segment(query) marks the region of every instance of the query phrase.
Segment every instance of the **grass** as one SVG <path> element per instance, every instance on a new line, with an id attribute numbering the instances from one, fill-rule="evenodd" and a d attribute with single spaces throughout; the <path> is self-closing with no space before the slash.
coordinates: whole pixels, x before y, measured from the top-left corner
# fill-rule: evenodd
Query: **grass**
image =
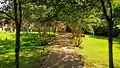
<path id="1" fill-rule="evenodd" d="M 45 46 L 47 45 L 43 46 L 39 45 L 38 42 L 39 41 L 37 35 L 37 33 L 31 33 L 24 35 L 26 34 L 21 33 L 21 41 L 20 56 L 20 68 L 36 68 L 40 67 L 40 66 L 42 62 L 46 56 L 48 52 L 48 47 L 50 46 Z M 11 33 L 2 31 L 0 31 L 0 68 L 15 68 L 15 58 L 14 54 L 15 42 L 15 33 Z M 49 43 L 52 41 L 47 42 Z"/>
<path id="2" fill-rule="evenodd" d="M 98 36 L 94 36 L 86 35 L 86 36 L 83 40 L 83 41 L 81 45 L 82 48 L 75 48 L 77 54 L 82 55 L 84 56 L 86 60 L 85 61 L 85 66 L 87 66 L 89 68 L 108 68 L 108 44 L 107 37 Z M 115 68 L 120 68 L 120 63 L 119 65 L 120 61 L 120 57 L 119 59 L 120 55 L 120 39 L 118 38 L 114 38 L 113 44 L 114 42 L 113 47 L 114 61 Z"/>
<path id="3" fill-rule="evenodd" d="M 108 44 L 107 37 L 98 36 L 94 36 L 86 35 L 86 36 L 83 40 L 82 44 L 81 45 L 82 48 L 75 48 L 77 54 L 83 55 L 85 58 L 85 66 L 87 66 L 87 68 L 108 68 Z M 48 47 L 50 46 L 42 46 L 38 44 L 38 40 L 39 41 L 37 37 L 37 33 L 31 33 L 24 35 L 26 34 L 21 33 L 21 40 L 20 57 L 20 68 L 36 68 L 40 67 L 41 64 L 48 52 Z M 0 32 L 0 68 L 15 68 L 15 59 L 14 55 L 15 41 L 15 33 L 3 32 L 4 31 Z M 120 68 L 120 57 L 119 59 L 120 53 L 120 39 L 118 38 L 114 38 L 113 45 L 114 61 L 115 68 Z M 47 42 L 49 43 L 52 41 Z"/>

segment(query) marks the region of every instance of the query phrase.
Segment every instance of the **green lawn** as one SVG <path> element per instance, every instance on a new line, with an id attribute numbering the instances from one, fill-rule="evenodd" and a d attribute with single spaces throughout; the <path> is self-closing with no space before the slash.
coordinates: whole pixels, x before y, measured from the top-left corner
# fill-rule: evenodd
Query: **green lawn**
<path id="1" fill-rule="evenodd" d="M 42 65 L 40 64 L 43 60 L 43 59 L 48 52 L 48 47 L 47 45 L 43 46 L 42 46 L 39 44 L 38 43 L 39 39 L 38 41 L 37 33 L 33 33 L 25 34 L 21 33 L 21 41 L 20 56 L 20 68 L 38 68 L 38 66 Z M 15 59 L 14 55 L 15 41 L 15 33 L 12 33 L 0 31 L 0 68 L 15 68 Z M 51 41 L 47 42 L 50 43 L 50 42 Z"/>
<path id="2" fill-rule="evenodd" d="M 98 36 L 94 36 L 86 35 L 87 36 L 83 39 L 83 43 L 81 44 L 82 48 L 75 48 L 77 54 L 83 55 L 85 58 L 85 65 L 89 67 L 87 68 L 108 68 L 108 44 L 107 37 Z M 114 45 L 113 43 L 114 57 L 114 62 L 115 68 L 120 68 L 120 38 L 114 38 L 114 43 L 113 41 Z"/>
<path id="3" fill-rule="evenodd" d="M 85 35 L 87 36 L 83 39 L 83 43 L 81 44 L 82 48 L 75 48 L 77 54 L 83 55 L 85 58 L 85 65 L 89 67 L 87 68 L 108 68 L 108 46 L 107 37 L 95 36 Z M 39 41 L 37 37 L 37 33 L 31 33 L 24 35 L 26 34 L 21 33 L 21 41 L 20 58 L 20 68 L 36 68 L 41 65 L 40 63 L 42 62 L 44 57 L 47 53 L 48 51 L 48 47 L 50 46 L 42 46 L 38 44 L 38 40 Z M 0 32 L 0 68 L 14 68 L 15 66 L 15 61 L 14 63 L 15 59 L 14 55 L 15 41 L 15 33 L 3 32 L 4 31 Z M 115 68 L 120 68 L 120 57 L 119 59 L 120 55 L 120 39 L 114 38 L 114 62 Z M 50 43 L 49 40 L 48 43 Z"/>

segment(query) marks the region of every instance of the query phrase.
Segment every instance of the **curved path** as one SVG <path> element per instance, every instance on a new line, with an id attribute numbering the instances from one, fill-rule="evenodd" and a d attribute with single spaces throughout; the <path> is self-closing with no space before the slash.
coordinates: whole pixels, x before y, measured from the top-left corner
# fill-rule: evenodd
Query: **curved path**
<path id="1" fill-rule="evenodd" d="M 50 53 L 46 60 L 43 64 L 41 68 L 83 68 L 84 64 L 85 63 L 81 60 L 80 56 L 79 56 L 75 54 L 73 44 L 70 42 L 72 42 L 70 38 L 71 34 L 69 33 L 64 33 L 59 35 L 61 36 L 57 39 L 59 40 L 56 40 L 55 44 L 50 47 Z"/>

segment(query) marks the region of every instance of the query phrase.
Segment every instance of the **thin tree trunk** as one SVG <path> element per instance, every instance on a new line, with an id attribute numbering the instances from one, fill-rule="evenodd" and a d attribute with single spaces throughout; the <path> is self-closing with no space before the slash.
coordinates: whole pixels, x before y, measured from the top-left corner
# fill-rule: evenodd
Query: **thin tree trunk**
<path id="1" fill-rule="evenodd" d="M 109 46 L 108 45 L 109 51 L 109 68 L 114 68 L 113 59 L 113 48 L 112 50 L 113 46 L 112 43 L 113 45 L 112 39 L 113 41 L 112 35 L 113 37 L 113 26 L 112 22 L 113 24 L 112 20 L 108 25 L 109 25 L 108 28 L 109 26 L 109 31 L 108 38 L 109 36 L 108 40 Z"/>
<path id="2" fill-rule="evenodd" d="M 15 54 L 15 60 L 16 68 L 19 68 L 19 56 L 20 42 L 20 31 L 22 19 L 22 15 L 21 2 L 20 0 L 18 1 L 19 3 L 19 8 L 20 16 L 18 21 L 18 9 L 17 0 L 14 0 L 14 11 L 15 15 L 16 29 L 16 41 Z"/>
<path id="3" fill-rule="evenodd" d="M 56 26 L 57 26 L 55 21 L 54 29 L 54 33 L 56 33 Z"/>
<path id="4" fill-rule="evenodd" d="M 103 9 L 103 12 L 105 16 L 108 23 L 108 27 L 109 31 L 108 36 L 108 41 L 109 47 L 108 45 L 109 53 L 109 68 L 114 68 L 113 59 L 113 48 L 112 50 L 113 46 L 112 43 L 113 45 L 112 39 L 113 41 L 112 35 L 113 37 L 113 27 L 114 21 L 112 19 L 112 7 L 110 1 L 111 0 L 107 0 L 110 8 L 110 18 L 107 14 L 107 13 L 104 2 L 105 1 L 101 0 L 101 4 Z"/>
<path id="5" fill-rule="evenodd" d="M 19 40 L 19 31 L 18 33 L 19 29 L 18 27 L 19 23 L 18 25 L 18 20 L 17 7 L 17 0 L 14 0 L 14 9 L 15 17 L 16 29 L 16 40 L 15 53 L 15 62 L 16 68 L 19 68 L 19 43 L 20 45 Z"/>

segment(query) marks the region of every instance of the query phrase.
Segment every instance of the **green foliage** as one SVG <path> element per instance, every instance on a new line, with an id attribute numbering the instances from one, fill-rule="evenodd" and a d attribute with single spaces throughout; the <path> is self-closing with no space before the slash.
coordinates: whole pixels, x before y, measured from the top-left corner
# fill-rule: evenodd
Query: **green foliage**
<path id="1" fill-rule="evenodd" d="M 45 33 L 41 33 L 38 38 L 38 44 L 41 46 L 50 45 L 54 43 L 53 41 L 56 39 L 57 35 L 55 33 L 49 32 L 51 33 L 46 33 L 46 36 Z"/>
<path id="2" fill-rule="evenodd" d="M 86 29 L 89 33 L 94 35 L 94 31 L 93 27 L 89 24 L 87 25 L 87 29 Z"/>
<path id="3" fill-rule="evenodd" d="M 80 30 L 84 28 L 88 32 L 91 34 L 95 34 L 95 29 L 98 33 L 102 33 L 101 29 L 105 30 L 108 26 L 107 22 L 104 20 L 105 18 L 101 11 L 101 9 L 100 0 L 24 0 L 26 1 L 22 1 L 23 16 L 23 20 L 27 20 L 29 24 L 32 24 L 36 26 L 30 28 L 37 28 L 37 30 L 44 27 L 53 26 L 51 23 L 55 23 L 55 21 L 59 21 L 64 22 L 69 25 L 70 24 L 72 24 L 74 27 L 79 29 Z M 39 33 L 44 32 L 41 36 L 38 37 L 38 34 L 34 33 L 23 35 L 25 34 L 21 34 L 21 44 L 22 46 L 20 51 L 21 55 L 23 55 L 25 56 L 22 56 L 22 60 L 27 55 L 32 58 L 34 57 L 35 59 L 40 55 L 37 54 L 37 50 L 39 54 L 41 54 L 42 51 L 44 53 L 44 46 L 46 50 L 45 53 L 47 52 L 47 46 L 44 45 L 47 45 L 52 44 L 55 36 L 55 34 L 48 34 L 47 31 L 50 28 L 46 28 L 43 30 L 38 31 Z M 15 41 L 15 37 L 14 33 L 9 33 L 1 32 L 0 35 L 0 57 L 2 57 L 0 63 L 4 64 L 8 63 L 7 67 L 14 66 L 13 63 L 14 58 L 13 60 L 12 56 L 13 57 Z M 115 20 L 114 28 L 115 28 L 120 25 L 120 7 L 119 0 L 118 1 L 113 0 L 112 2 L 113 12 L 113 20 Z M 6 20 L 10 18 L 12 19 L 14 15 L 12 10 L 13 4 L 14 3 L 10 0 L 9 3 L 10 3 L 7 7 L 9 8 L 1 7 L 0 8 L 1 9 L 5 11 L 5 13 L 1 12 L 2 13 L 0 17 L 1 21 L 2 19 L 6 19 Z M 28 64 L 29 67 L 28 61 L 22 62 L 21 60 L 21 64 Z M 26 54 L 26 53 L 24 54 L 23 52 L 25 51 L 29 53 Z M 8 52 L 10 52 L 11 58 L 9 56 Z M 105 6 L 107 9 L 108 10 L 108 6 L 109 5 Z M 95 39 L 91 39 L 92 41 L 97 40 Z M 37 55 L 37 57 L 35 57 L 32 55 Z M 26 66 L 23 66 L 23 68 L 26 68 Z M 99 47 L 94 46 L 94 47 L 99 48 Z M 33 51 L 33 53 L 31 53 L 29 52 Z M 30 60 L 32 62 L 31 65 L 33 63 L 32 60 Z M 35 68 L 31 66 L 29 66 L 32 68 Z M 91 45 L 91 49 L 93 48 Z M 7 62 L 5 61 L 7 60 L 9 61 Z M 105 41 L 100 40 L 103 42 Z M 91 43 L 88 41 L 87 41 L 87 42 Z M 103 47 L 104 49 L 106 48 L 104 47 Z M 94 56 L 93 53 L 92 56 Z M 105 44 L 100 44 L 103 45 Z M 10 62 L 9 59 L 11 60 Z M 8 64 L 11 63 L 10 65 Z M 106 41 L 105 43 L 107 43 Z M 88 47 L 87 45 L 86 47 Z M 42 46 L 43 48 L 41 48 Z M 104 56 L 103 54 L 102 56 Z M 69 28 L 68 29 L 69 31 Z M 7 56 L 7 59 L 6 58 Z M 25 58 L 26 59 L 28 58 Z M 28 59 L 29 60 L 29 57 Z"/>

